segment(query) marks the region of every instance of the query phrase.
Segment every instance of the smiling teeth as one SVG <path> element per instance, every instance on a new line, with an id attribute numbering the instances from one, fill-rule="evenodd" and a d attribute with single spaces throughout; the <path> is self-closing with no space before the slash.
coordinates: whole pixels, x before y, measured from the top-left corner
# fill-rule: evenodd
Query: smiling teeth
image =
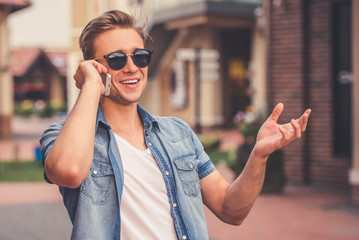
<path id="1" fill-rule="evenodd" d="M 138 82 L 138 80 L 129 80 L 127 81 L 123 81 L 120 83 L 125 84 L 134 84 Z"/>

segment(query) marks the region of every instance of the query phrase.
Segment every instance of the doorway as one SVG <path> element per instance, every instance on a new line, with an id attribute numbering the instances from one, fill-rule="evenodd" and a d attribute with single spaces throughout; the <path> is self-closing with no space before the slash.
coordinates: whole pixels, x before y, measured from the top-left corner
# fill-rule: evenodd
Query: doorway
<path id="1" fill-rule="evenodd" d="M 351 61 L 351 6 L 350 1 L 333 2 L 333 16 L 332 21 L 333 25 L 333 60 L 333 113 L 334 125 L 333 123 L 334 139 L 334 155 L 340 157 L 351 157 L 351 111 L 352 107 L 351 100 L 351 88 L 353 79 Z"/>
<path id="2" fill-rule="evenodd" d="M 251 29 L 237 29 L 233 30 L 226 30 L 221 33 L 223 76 L 223 104 L 224 123 L 225 127 L 233 127 L 233 117 L 240 111 L 245 112 L 251 101 L 248 90 L 249 88 L 248 67 L 250 58 L 250 49 Z"/>

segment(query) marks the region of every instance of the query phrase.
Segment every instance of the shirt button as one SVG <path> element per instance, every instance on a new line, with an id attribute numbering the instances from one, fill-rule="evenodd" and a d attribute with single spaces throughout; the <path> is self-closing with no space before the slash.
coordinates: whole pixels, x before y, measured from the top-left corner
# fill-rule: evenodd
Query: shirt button
<path id="1" fill-rule="evenodd" d="M 174 204 L 172 205 L 174 208 L 178 206 L 177 205 L 176 203 L 172 203 Z"/>
<path id="2" fill-rule="evenodd" d="M 187 239 L 186 235 L 183 235 L 182 238 L 183 240 Z"/>
<path id="3" fill-rule="evenodd" d="M 152 145 L 152 143 L 148 143 L 148 146 L 151 147 Z"/>
<path id="4" fill-rule="evenodd" d="M 94 170 L 93 173 L 95 175 L 98 173 L 97 170 Z"/>
<path id="5" fill-rule="evenodd" d="M 168 170 L 167 172 L 166 170 L 165 175 L 167 175 L 168 177 L 169 173 Z"/>

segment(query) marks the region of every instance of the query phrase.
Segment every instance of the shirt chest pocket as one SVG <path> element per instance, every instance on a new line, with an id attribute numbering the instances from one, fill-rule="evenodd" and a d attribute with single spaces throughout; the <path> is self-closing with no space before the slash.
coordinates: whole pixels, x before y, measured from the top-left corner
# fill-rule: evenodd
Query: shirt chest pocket
<path id="1" fill-rule="evenodd" d="M 108 200 L 110 185 L 114 180 L 114 176 L 112 167 L 110 164 L 102 162 L 93 162 L 89 175 L 86 180 L 82 183 L 81 188 L 81 192 L 91 199 L 92 203 L 97 205 L 100 204 L 106 204 Z"/>
<path id="2" fill-rule="evenodd" d="M 190 155 L 179 158 L 173 160 L 178 176 L 183 188 L 183 190 L 187 196 L 191 196 L 193 197 L 198 196 L 198 195 L 200 191 L 200 186 L 198 174 L 197 169 L 197 162 L 194 155 Z"/>

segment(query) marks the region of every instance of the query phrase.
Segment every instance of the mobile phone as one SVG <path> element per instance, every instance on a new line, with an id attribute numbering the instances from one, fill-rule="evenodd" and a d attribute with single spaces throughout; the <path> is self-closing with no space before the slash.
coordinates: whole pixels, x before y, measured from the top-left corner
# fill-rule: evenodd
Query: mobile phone
<path id="1" fill-rule="evenodd" d="M 101 72 L 103 73 L 100 73 L 103 83 L 105 87 L 105 94 L 103 95 L 108 96 L 109 96 L 110 92 L 111 84 L 111 75 L 107 73 Z"/>

